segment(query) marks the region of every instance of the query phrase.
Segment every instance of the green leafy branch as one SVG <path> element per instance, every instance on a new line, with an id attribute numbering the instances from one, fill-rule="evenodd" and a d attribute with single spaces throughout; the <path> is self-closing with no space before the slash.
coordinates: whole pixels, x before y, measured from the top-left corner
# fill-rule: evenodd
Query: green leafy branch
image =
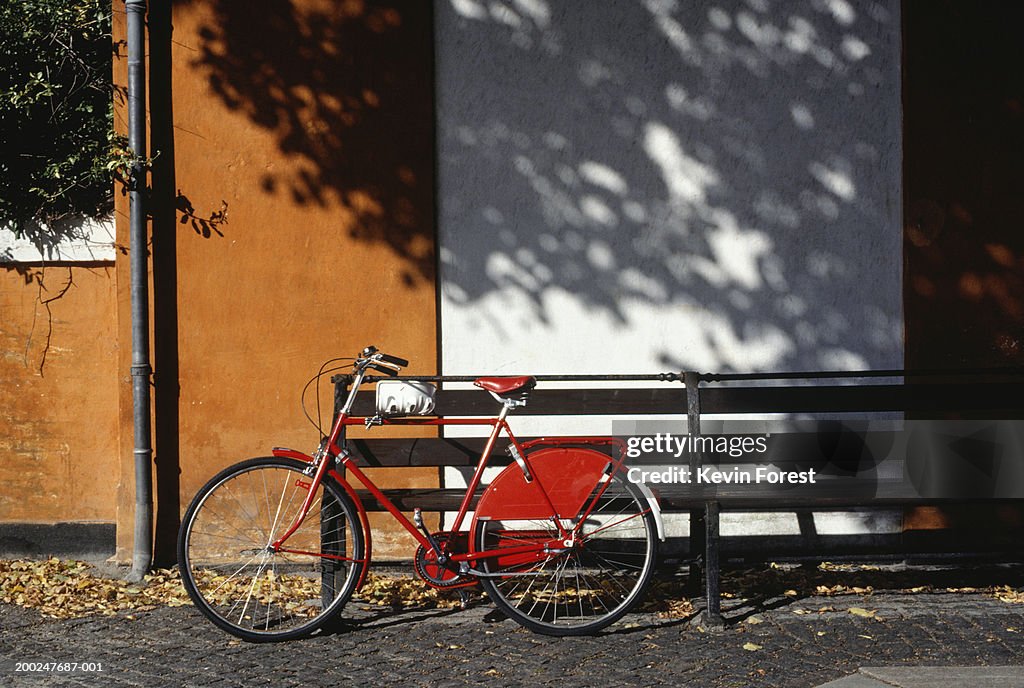
<path id="1" fill-rule="evenodd" d="M 105 0 L 25 0 L 0 3 L 0 136 L 5 154 L 0 161 L 0 223 L 11 225 L 21 235 L 39 223 L 52 225 L 55 221 L 73 215 L 104 216 L 112 209 L 114 141 L 112 121 L 114 89 L 111 78 L 111 4 Z"/>

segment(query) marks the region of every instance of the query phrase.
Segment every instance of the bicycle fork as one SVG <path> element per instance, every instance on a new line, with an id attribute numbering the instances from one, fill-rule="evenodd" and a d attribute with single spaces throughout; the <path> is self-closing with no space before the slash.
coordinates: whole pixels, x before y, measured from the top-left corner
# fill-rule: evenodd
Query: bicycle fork
<path id="1" fill-rule="evenodd" d="M 330 454 L 322 448 L 311 467 L 313 469 L 312 482 L 306 483 L 299 478 L 297 485 L 307 490 L 307 494 L 293 522 L 283 535 L 272 542 L 268 546 L 268 550 L 275 552 L 281 551 L 284 542 L 302 525 L 310 509 L 318 488 L 321 484 L 332 462 Z"/>

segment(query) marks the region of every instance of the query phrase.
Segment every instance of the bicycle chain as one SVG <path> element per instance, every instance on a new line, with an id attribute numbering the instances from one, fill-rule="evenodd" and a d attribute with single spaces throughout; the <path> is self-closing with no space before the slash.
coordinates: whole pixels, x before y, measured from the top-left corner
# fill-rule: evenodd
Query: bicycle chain
<path id="1" fill-rule="evenodd" d="M 444 565 L 439 565 L 435 557 L 428 560 L 428 556 L 433 557 L 433 552 L 421 545 L 417 548 L 414 558 L 414 569 L 417 575 L 430 585 L 437 588 L 453 588 L 476 584 L 477 579 L 459 574 L 457 566 L 451 562 Z M 451 538 L 449 533 L 438 532 L 431 535 L 439 545 L 446 542 Z M 439 575 L 454 574 L 453 578 L 441 578 L 427 572 L 427 566 L 439 571 Z"/>

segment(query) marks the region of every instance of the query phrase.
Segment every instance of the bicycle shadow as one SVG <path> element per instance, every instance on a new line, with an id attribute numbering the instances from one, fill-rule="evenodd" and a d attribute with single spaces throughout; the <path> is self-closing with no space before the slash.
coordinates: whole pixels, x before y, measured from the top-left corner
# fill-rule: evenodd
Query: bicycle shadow
<path id="1" fill-rule="evenodd" d="M 476 598 L 469 601 L 465 608 L 459 607 L 440 608 L 383 606 L 379 607 L 360 607 L 359 617 L 346 616 L 344 611 L 325 625 L 318 635 L 337 635 L 365 629 L 379 630 L 447 619 L 454 623 L 457 616 L 465 616 L 456 623 L 481 623 L 489 627 L 502 626 L 510 631 L 527 631 L 510 617 L 485 598 Z M 632 612 L 608 628 L 595 633 L 592 637 L 625 636 L 695 623 L 699 621 L 703 610 L 696 607 L 692 612 L 679 616 L 658 617 L 655 612 L 643 611 Z M 556 641 L 559 637 L 538 635 L 539 639 L 547 636 Z"/>
<path id="2" fill-rule="evenodd" d="M 456 607 L 443 608 L 415 607 L 394 607 L 390 606 L 361 608 L 357 617 L 346 615 L 344 610 L 321 629 L 320 635 L 336 635 L 371 628 L 376 630 L 437 620 L 477 611 L 477 614 L 470 614 L 466 621 L 472 623 L 480 621 L 480 608 L 488 605 L 487 601 L 471 601 L 466 608 Z M 499 615 L 498 621 L 507 619 L 499 610 L 491 609 L 481 619 L 486 623 L 493 623 L 489 619 L 495 612 Z"/>
<path id="3" fill-rule="evenodd" d="M 861 596 L 881 592 L 939 592 L 946 591 L 977 592 L 1003 586 L 1017 589 L 1024 581 L 1024 567 L 986 564 L 896 569 L 854 564 L 820 566 L 807 564 L 793 567 L 764 569 L 757 567 L 727 572 L 724 582 L 731 589 L 721 601 L 722 622 L 712 623 L 704 617 L 706 602 L 701 597 L 690 597 L 680 591 L 687 586 L 685 579 L 656 578 L 646 596 L 631 613 L 611 626 L 596 633 L 592 637 L 629 637 L 665 629 L 691 627 L 700 632 L 725 632 L 747 623 L 757 623 L 755 616 L 787 608 L 804 609 L 808 600 L 823 596 L 832 602 L 825 605 L 841 608 L 854 603 Z M 339 634 L 365 629 L 382 629 L 449 619 L 464 615 L 457 623 L 483 623 L 489 628 L 501 627 L 508 632 L 528 632 L 484 597 L 471 598 L 465 608 L 393 607 L 368 607 L 360 605 L 359 617 L 340 616 L 326 626 L 320 634 Z M 689 603 L 689 609 L 678 611 L 668 603 L 673 600 Z"/>

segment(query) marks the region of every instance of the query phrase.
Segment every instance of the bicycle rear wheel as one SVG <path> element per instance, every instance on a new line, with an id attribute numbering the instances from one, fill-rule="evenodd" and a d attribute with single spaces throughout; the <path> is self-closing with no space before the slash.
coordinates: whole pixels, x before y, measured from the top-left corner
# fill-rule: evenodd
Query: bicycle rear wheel
<path id="1" fill-rule="evenodd" d="M 327 477 L 316 492 L 305 520 L 276 553 L 270 545 L 290 527 L 308 493 L 312 479 L 301 472 L 310 464 L 286 458 L 268 457 L 248 460 L 225 469 L 209 481 L 194 498 L 183 519 L 178 542 L 178 560 L 183 584 L 198 609 L 220 628 L 247 641 L 259 642 L 292 639 L 315 631 L 343 607 L 352 594 L 364 565 L 364 537 L 354 504 L 339 485 Z"/>
<path id="2" fill-rule="evenodd" d="M 489 519 L 478 519 L 475 535 L 478 551 L 491 550 L 496 555 L 481 560 L 480 567 L 487 575 L 480 578 L 482 586 L 496 605 L 515 621 L 536 632 L 549 635 L 566 636 L 591 634 L 617 621 L 640 599 L 650 579 L 657 557 L 657 530 L 650 504 L 639 490 L 619 473 L 610 476 L 602 474 L 586 497 L 577 518 L 560 520 L 566 531 L 575 531 L 570 547 L 553 548 L 549 551 L 518 552 L 524 545 L 550 543 L 559 537 L 552 517 Z M 536 475 L 551 474 L 564 459 L 550 452 L 531 460 L 530 465 Z M 509 549 L 510 554 L 501 554 L 503 548 Z"/>

